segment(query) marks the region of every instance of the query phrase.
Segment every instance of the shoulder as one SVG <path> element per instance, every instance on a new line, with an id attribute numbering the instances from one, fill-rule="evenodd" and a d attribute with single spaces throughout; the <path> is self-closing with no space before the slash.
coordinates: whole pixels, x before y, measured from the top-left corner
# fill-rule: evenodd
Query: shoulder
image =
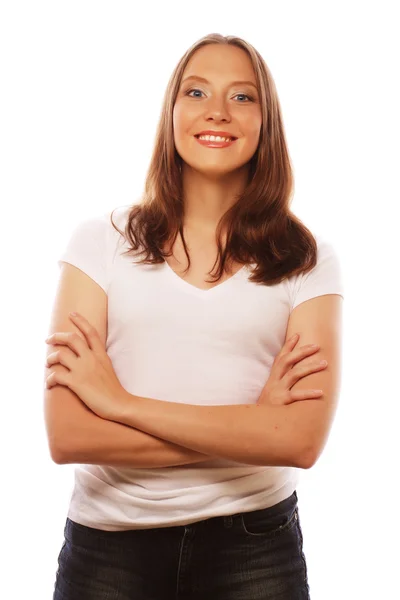
<path id="1" fill-rule="evenodd" d="M 325 235 L 319 234 L 314 234 L 314 237 L 317 243 L 317 262 L 320 262 L 325 259 L 331 257 L 338 259 L 338 250 L 336 241 Z"/>
<path id="2" fill-rule="evenodd" d="M 114 248 L 116 243 L 119 248 L 125 247 L 128 248 L 128 243 L 126 237 L 126 229 L 128 222 L 129 216 L 134 205 L 122 205 L 124 206 L 119 206 L 108 212 L 103 215 L 103 219 L 107 222 L 107 226 L 110 240 Z"/>
<path id="3" fill-rule="evenodd" d="M 328 294 L 337 294 L 344 297 L 344 288 L 341 261 L 335 243 L 330 239 L 324 235 L 318 234 L 314 236 L 317 243 L 317 254 L 315 266 L 307 271 L 296 275 L 290 278 L 289 281 L 292 297 L 292 310 L 301 303 L 305 301 L 316 297 Z"/>

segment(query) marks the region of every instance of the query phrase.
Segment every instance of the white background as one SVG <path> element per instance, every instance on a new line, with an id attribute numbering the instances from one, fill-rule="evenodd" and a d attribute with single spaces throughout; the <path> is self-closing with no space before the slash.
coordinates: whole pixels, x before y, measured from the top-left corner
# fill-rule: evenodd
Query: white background
<path id="1" fill-rule="evenodd" d="M 83 219 L 136 201 L 142 189 L 165 86 L 178 59 L 195 40 L 210 32 L 239 35 L 254 45 L 267 61 L 277 86 L 295 175 L 294 211 L 314 232 L 327 236 L 334 244 L 342 263 L 345 288 L 345 308 L 342 385 L 339 408 L 327 447 L 313 470 L 302 471 L 298 495 L 312 600 L 393 599 L 399 592 L 398 444 L 399 350 L 398 282 L 399 278 L 399 156 L 398 27 L 395 15 L 396 2 L 287 2 L 156 2 L 110 1 L 4 1 L 0 10 L 1 109 L 0 114 L 1 284 L 2 327 L 1 360 L 1 521 L 2 571 L 0 596 L 6 600 L 51 599 L 73 479 L 73 466 L 58 466 L 50 460 L 43 420 L 43 383 L 45 342 L 58 275 L 56 262 L 74 226 Z"/>

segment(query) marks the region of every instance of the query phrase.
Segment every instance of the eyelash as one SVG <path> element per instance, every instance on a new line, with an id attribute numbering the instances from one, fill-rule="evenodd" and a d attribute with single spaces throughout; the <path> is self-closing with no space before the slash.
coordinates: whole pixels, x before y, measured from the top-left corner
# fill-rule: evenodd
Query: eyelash
<path id="1" fill-rule="evenodd" d="M 239 93 L 235 95 L 237 96 L 239 95 L 247 97 L 249 101 L 253 102 L 254 100 L 255 99 L 247 94 L 241 93 Z M 198 91 L 202 93 L 198 88 L 191 88 L 185 92 L 186 97 L 187 96 L 193 91 Z M 238 102 L 241 103 L 246 103 L 244 102 Z"/>

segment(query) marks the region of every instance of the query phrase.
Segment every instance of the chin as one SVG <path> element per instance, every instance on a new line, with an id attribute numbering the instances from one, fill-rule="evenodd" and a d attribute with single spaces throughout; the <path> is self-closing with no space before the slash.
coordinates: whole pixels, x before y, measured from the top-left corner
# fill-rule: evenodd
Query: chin
<path id="1" fill-rule="evenodd" d="M 206 177 L 210 178 L 211 179 L 220 179 L 231 175 L 237 169 L 226 169 L 206 168 L 202 168 L 200 169 L 196 169 L 196 172 L 197 171 Z"/>
<path id="2" fill-rule="evenodd" d="M 225 164 L 225 165 L 216 163 L 212 164 L 206 164 L 197 162 L 187 161 L 183 159 L 189 168 L 205 176 L 214 177 L 223 177 L 228 175 L 243 168 L 246 164 Z"/>

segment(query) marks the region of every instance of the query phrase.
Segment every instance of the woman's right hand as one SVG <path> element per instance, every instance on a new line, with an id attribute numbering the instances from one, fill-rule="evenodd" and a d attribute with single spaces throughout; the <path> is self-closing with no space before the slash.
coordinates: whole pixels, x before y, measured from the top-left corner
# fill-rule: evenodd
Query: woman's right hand
<path id="1" fill-rule="evenodd" d="M 328 364 L 322 365 L 319 360 L 310 361 L 306 364 L 302 364 L 301 361 L 315 353 L 319 350 L 319 346 L 307 345 L 294 349 L 299 339 L 297 335 L 285 343 L 281 350 L 275 358 L 269 377 L 257 402 L 259 404 L 286 405 L 300 400 L 317 399 L 323 395 L 323 390 L 290 390 L 295 383 L 302 378 L 312 373 L 320 371 L 326 368 Z"/>

